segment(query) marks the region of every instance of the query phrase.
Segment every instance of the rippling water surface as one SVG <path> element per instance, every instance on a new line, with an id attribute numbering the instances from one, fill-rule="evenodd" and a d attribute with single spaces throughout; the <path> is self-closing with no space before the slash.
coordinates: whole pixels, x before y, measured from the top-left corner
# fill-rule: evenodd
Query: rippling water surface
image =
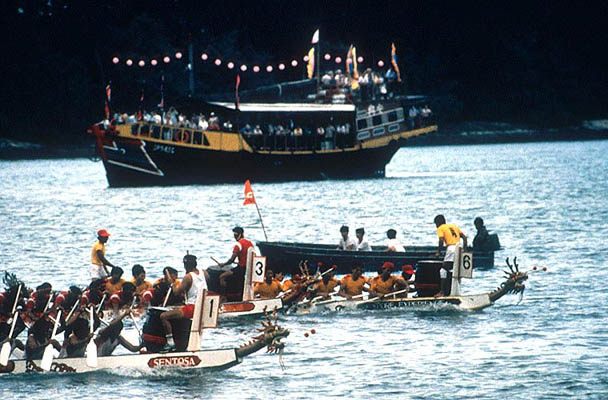
<path id="1" fill-rule="evenodd" d="M 121 369 L 80 375 L 41 375 L 0 377 L 0 393 L 7 398 L 90 398 L 95 396 L 164 398 L 185 397 L 226 398 L 441 398 L 459 399 L 534 398 L 608 398 L 608 302 L 605 285 L 608 280 L 608 243 L 606 236 L 608 209 L 608 141 L 410 148 L 401 149 L 387 168 L 387 178 L 374 180 L 302 182 L 272 184 L 252 183 L 270 240 L 338 243 L 340 225 L 364 226 L 371 243 L 384 243 L 386 229 L 394 227 L 405 244 L 436 245 L 433 217 L 440 212 L 472 238 L 474 217 L 482 215 L 489 230 L 497 232 L 505 249 L 495 255 L 498 267 L 506 257 L 517 256 L 521 267 L 547 266 L 548 272 L 532 274 L 522 301 L 514 295 L 502 299 L 496 305 L 481 312 L 464 313 L 451 310 L 356 312 L 281 317 L 281 324 L 291 329 L 282 370 L 277 357 L 259 352 L 231 370 L 211 372 L 146 372 Z M 131 265 L 141 262 L 154 280 L 166 264 L 181 268 L 180 260 L 187 249 L 198 256 L 203 265 L 213 265 L 211 257 L 227 260 L 233 245 L 232 226 L 244 225 L 246 236 L 257 241 L 264 238 L 254 206 L 243 207 L 243 184 L 229 185 L 108 189 L 102 164 L 81 159 L 44 161 L 0 161 L 0 269 L 15 272 L 32 287 L 49 280 L 56 289 L 87 283 L 90 252 L 97 229 L 105 228 L 112 233 L 106 256 L 129 274 Z M 204 346 L 223 347 L 238 345 L 255 335 L 256 320 L 229 321 L 205 336 Z M 501 267 L 493 270 L 475 272 L 474 280 L 465 282 L 464 292 L 491 291 L 502 279 Z M 303 334 L 313 328 L 318 332 L 307 338 Z"/>

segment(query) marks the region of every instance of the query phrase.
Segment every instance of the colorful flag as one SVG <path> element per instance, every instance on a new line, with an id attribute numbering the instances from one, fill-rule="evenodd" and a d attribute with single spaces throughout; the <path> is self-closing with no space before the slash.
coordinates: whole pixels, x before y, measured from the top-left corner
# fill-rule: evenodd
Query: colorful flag
<path id="1" fill-rule="evenodd" d="M 317 44 L 319 41 L 319 29 L 317 29 L 313 35 L 311 42 L 313 44 Z"/>
<path id="2" fill-rule="evenodd" d="M 245 183 L 245 191 L 244 189 L 245 199 L 243 205 L 254 204 L 256 204 L 255 198 L 252 190 L 251 185 L 249 180 L 248 179 Z"/>
<path id="3" fill-rule="evenodd" d="M 236 110 L 239 110 L 239 97 L 238 93 L 240 82 L 240 76 L 238 73 L 236 77 L 235 94 L 235 106 Z"/>
<path id="4" fill-rule="evenodd" d="M 353 77 L 354 79 L 358 79 L 359 78 L 357 61 L 356 48 L 354 47 L 352 47 L 352 57 L 353 73 Z"/>
<path id="5" fill-rule="evenodd" d="M 142 88 L 140 96 L 140 100 L 139 107 L 137 115 L 137 119 L 138 121 L 142 121 L 143 119 L 143 111 L 144 93 L 144 89 Z"/>
<path id="6" fill-rule="evenodd" d="M 315 51 L 313 46 L 309 51 L 308 55 L 307 75 L 310 80 L 314 75 L 314 73 L 315 61 L 314 63 L 315 55 Z"/>
<path id="7" fill-rule="evenodd" d="M 110 118 L 111 110 L 110 112 L 111 92 L 111 83 L 108 83 L 105 88 L 106 94 L 106 98 L 104 104 L 105 117 L 109 120 Z"/>
<path id="8" fill-rule="evenodd" d="M 347 75 L 352 78 L 357 79 L 359 78 L 357 67 L 356 52 L 356 48 L 352 45 L 350 45 L 346 58 L 346 67 Z"/>
<path id="9" fill-rule="evenodd" d="M 391 61 L 397 75 L 397 81 L 400 82 L 401 82 L 400 72 L 397 64 L 396 49 L 396 48 L 393 42 L 391 46 Z"/>

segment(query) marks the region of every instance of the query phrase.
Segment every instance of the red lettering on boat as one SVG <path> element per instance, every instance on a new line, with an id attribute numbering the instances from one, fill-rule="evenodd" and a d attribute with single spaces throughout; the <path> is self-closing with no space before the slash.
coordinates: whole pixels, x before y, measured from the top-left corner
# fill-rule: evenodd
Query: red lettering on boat
<path id="1" fill-rule="evenodd" d="M 193 367 L 198 365 L 201 361 L 199 357 L 195 355 L 187 355 L 185 356 L 174 356 L 158 357 L 152 358 L 148 361 L 148 365 L 150 368 L 167 367 Z"/>

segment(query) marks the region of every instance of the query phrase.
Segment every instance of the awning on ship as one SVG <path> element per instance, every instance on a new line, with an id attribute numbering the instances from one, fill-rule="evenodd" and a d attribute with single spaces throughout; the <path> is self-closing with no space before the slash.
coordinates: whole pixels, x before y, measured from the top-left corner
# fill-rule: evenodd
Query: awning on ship
<path id="1" fill-rule="evenodd" d="M 239 103 L 239 110 L 242 112 L 355 112 L 355 106 L 351 104 L 327 104 L 305 103 Z M 209 104 L 230 109 L 235 111 L 235 104 L 232 102 L 210 102 Z"/>

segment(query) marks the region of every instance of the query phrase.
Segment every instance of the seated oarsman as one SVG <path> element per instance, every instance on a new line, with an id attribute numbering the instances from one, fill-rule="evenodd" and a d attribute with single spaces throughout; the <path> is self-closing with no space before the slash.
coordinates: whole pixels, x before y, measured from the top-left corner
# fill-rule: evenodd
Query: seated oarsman
<path id="1" fill-rule="evenodd" d="M 283 293 L 288 291 L 296 285 L 301 282 L 301 278 L 298 274 L 294 274 L 292 278 L 284 280 L 281 285 L 281 289 Z"/>
<path id="2" fill-rule="evenodd" d="M 88 318 L 89 312 L 84 308 L 79 311 L 71 325 L 71 333 L 64 343 L 61 356 L 68 358 L 76 358 L 85 356 L 86 348 L 93 336 L 90 332 L 90 322 Z M 106 327 L 102 328 L 94 339 L 97 349 L 97 356 L 110 356 L 117 346 L 121 345 L 132 352 L 136 352 L 141 349 L 141 345 L 135 346 L 121 336 L 121 332 L 123 328 L 122 319 L 130 312 L 125 310 Z M 100 324 L 99 319 L 95 315 L 94 328 L 95 330 Z"/>
<path id="3" fill-rule="evenodd" d="M 25 303 L 23 300 L 25 295 L 22 290 L 19 290 L 17 284 L 9 287 L 7 291 L 3 292 L 0 298 L 0 347 L 7 341 L 11 340 L 11 353 L 15 347 L 16 347 L 23 351 L 24 349 L 24 344 L 16 337 L 27 327 L 20 316 L 19 309 L 22 309 Z M 11 339 L 8 336 L 10 332 L 12 319 L 13 315 L 12 310 L 16 302 L 17 319 Z M 19 298 L 16 300 L 17 291 L 19 291 Z"/>
<path id="4" fill-rule="evenodd" d="M 339 285 L 339 281 L 334 278 L 334 267 L 326 267 L 323 272 L 324 274 L 321 280 L 315 284 L 313 291 L 314 296 L 321 296 L 325 299 L 329 299 L 331 295 Z"/>
<path id="5" fill-rule="evenodd" d="M 281 285 L 278 280 L 273 279 L 273 271 L 267 268 L 265 275 L 265 282 L 257 283 L 254 288 L 254 297 L 262 299 L 269 299 L 277 297 L 281 291 Z"/>
<path id="6" fill-rule="evenodd" d="M 106 279 L 98 279 L 90 283 L 89 287 L 83 294 L 81 298 L 81 305 L 86 306 L 92 305 L 97 306 L 103 301 L 105 302 L 104 298 L 104 294 L 106 287 Z"/>
<path id="7" fill-rule="evenodd" d="M 122 285 L 122 289 L 118 292 L 116 292 L 110 296 L 109 303 L 110 303 L 115 314 L 117 314 L 120 309 L 126 306 L 130 306 L 132 304 L 135 297 L 135 285 L 130 282 L 126 282 Z"/>
<path id="8" fill-rule="evenodd" d="M 196 256 L 189 254 L 183 257 L 183 262 L 186 274 L 178 286 L 170 275 L 166 276 L 167 281 L 173 285 L 172 290 L 176 296 L 185 294 L 185 304 L 183 307 L 161 313 L 160 318 L 166 333 L 167 344 L 170 349 L 175 348 L 175 344 L 172 333 L 172 328 L 170 320 L 184 318 L 192 318 L 195 304 L 199 291 L 207 288 L 205 271 L 200 272 L 197 268 Z"/>
<path id="9" fill-rule="evenodd" d="M 64 311 L 69 312 L 74 304 L 79 301 L 79 300 L 82 295 L 82 291 L 79 287 L 75 286 L 71 286 L 68 291 L 63 291 L 58 294 L 55 298 L 54 303 L 56 308 L 60 308 Z"/>
<path id="10" fill-rule="evenodd" d="M 390 262 L 385 262 L 382 266 L 382 275 L 372 278 L 369 292 L 371 297 L 381 297 L 387 294 L 394 292 L 396 286 L 397 278 L 391 274 L 394 268 L 394 264 Z"/>
<path id="11" fill-rule="evenodd" d="M 52 287 L 50 283 L 46 282 L 36 287 L 35 291 L 30 294 L 29 298 L 26 302 L 25 307 L 26 315 L 26 319 L 30 322 L 36 321 L 37 319 L 41 317 L 47 307 L 47 303 L 52 300 Z"/>
<path id="12" fill-rule="evenodd" d="M 282 289 L 285 276 L 284 278 L 284 272 L 274 272 L 273 280 L 277 281 L 279 283 L 281 290 L 282 291 L 283 291 Z"/>
<path id="13" fill-rule="evenodd" d="M 360 266 L 356 265 L 352 267 L 352 273 L 344 276 L 340 282 L 340 289 L 338 295 L 339 295 L 348 299 L 352 299 L 353 296 L 360 296 L 364 291 L 369 292 L 369 288 L 366 286 L 369 286 L 367 278 L 362 275 L 362 271 Z"/>
<path id="14" fill-rule="evenodd" d="M 153 306 L 162 306 L 170 287 L 173 285 L 179 285 L 180 281 L 178 278 L 178 271 L 171 267 L 165 267 L 163 270 L 163 276 L 170 276 L 174 283 L 172 284 L 164 277 L 155 281 L 152 287 L 144 292 L 141 299 L 144 304 L 149 304 Z M 167 300 L 166 306 L 179 304 L 183 304 L 183 295 L 177 296 L 171 291 Z"/>
<path id="15" fill-rule="evenodd" d="M 122 277 L 124 271 L 119 267 L 113 267 L 111 271 L 110 278 L 107 279 L 106 284 L 106 293 L 108 297 L 115 293 L 120 291 L 123 285 L 126 281 Z"/>
<path id="16" fill-rule="evenodd" d="M 138 296 L 142 296 L 144 292 L 152 287 L 152 283 L 146 280 L 146 272 L 142 265 L 137 264 L 132 267 L 132 273 L 133 277 L 131 281 L 135 286 L 135 291 Z"/>
<path id="17" fill-rule="evenodd" d="M 54 325 L 54 323 L 51 319 L 51 309 L 43 314 L 40 318 L 37 319 L 29 329 L 27 339 L 25 345 L 25 355 L 27 360 L 36 360 L 41 359 L 45 348 L 50 342 L 57 351 L 61 350 L 61 345 L 51 337 Z"/>
<path id="18" fill-rule="evenodd" d="M 400 290 L 404 290 L 404 292 L 399 294 L 399 297 L 405 298 L 408 297 L 408 294 L 411 289 L 412 284 L 411 283 L 411 279 L 415 271 L 412 265 L 407 264 L 402 266 L 402 273 L 400 277 L 397 277 L 396 285 L 396 289 Z"/>

